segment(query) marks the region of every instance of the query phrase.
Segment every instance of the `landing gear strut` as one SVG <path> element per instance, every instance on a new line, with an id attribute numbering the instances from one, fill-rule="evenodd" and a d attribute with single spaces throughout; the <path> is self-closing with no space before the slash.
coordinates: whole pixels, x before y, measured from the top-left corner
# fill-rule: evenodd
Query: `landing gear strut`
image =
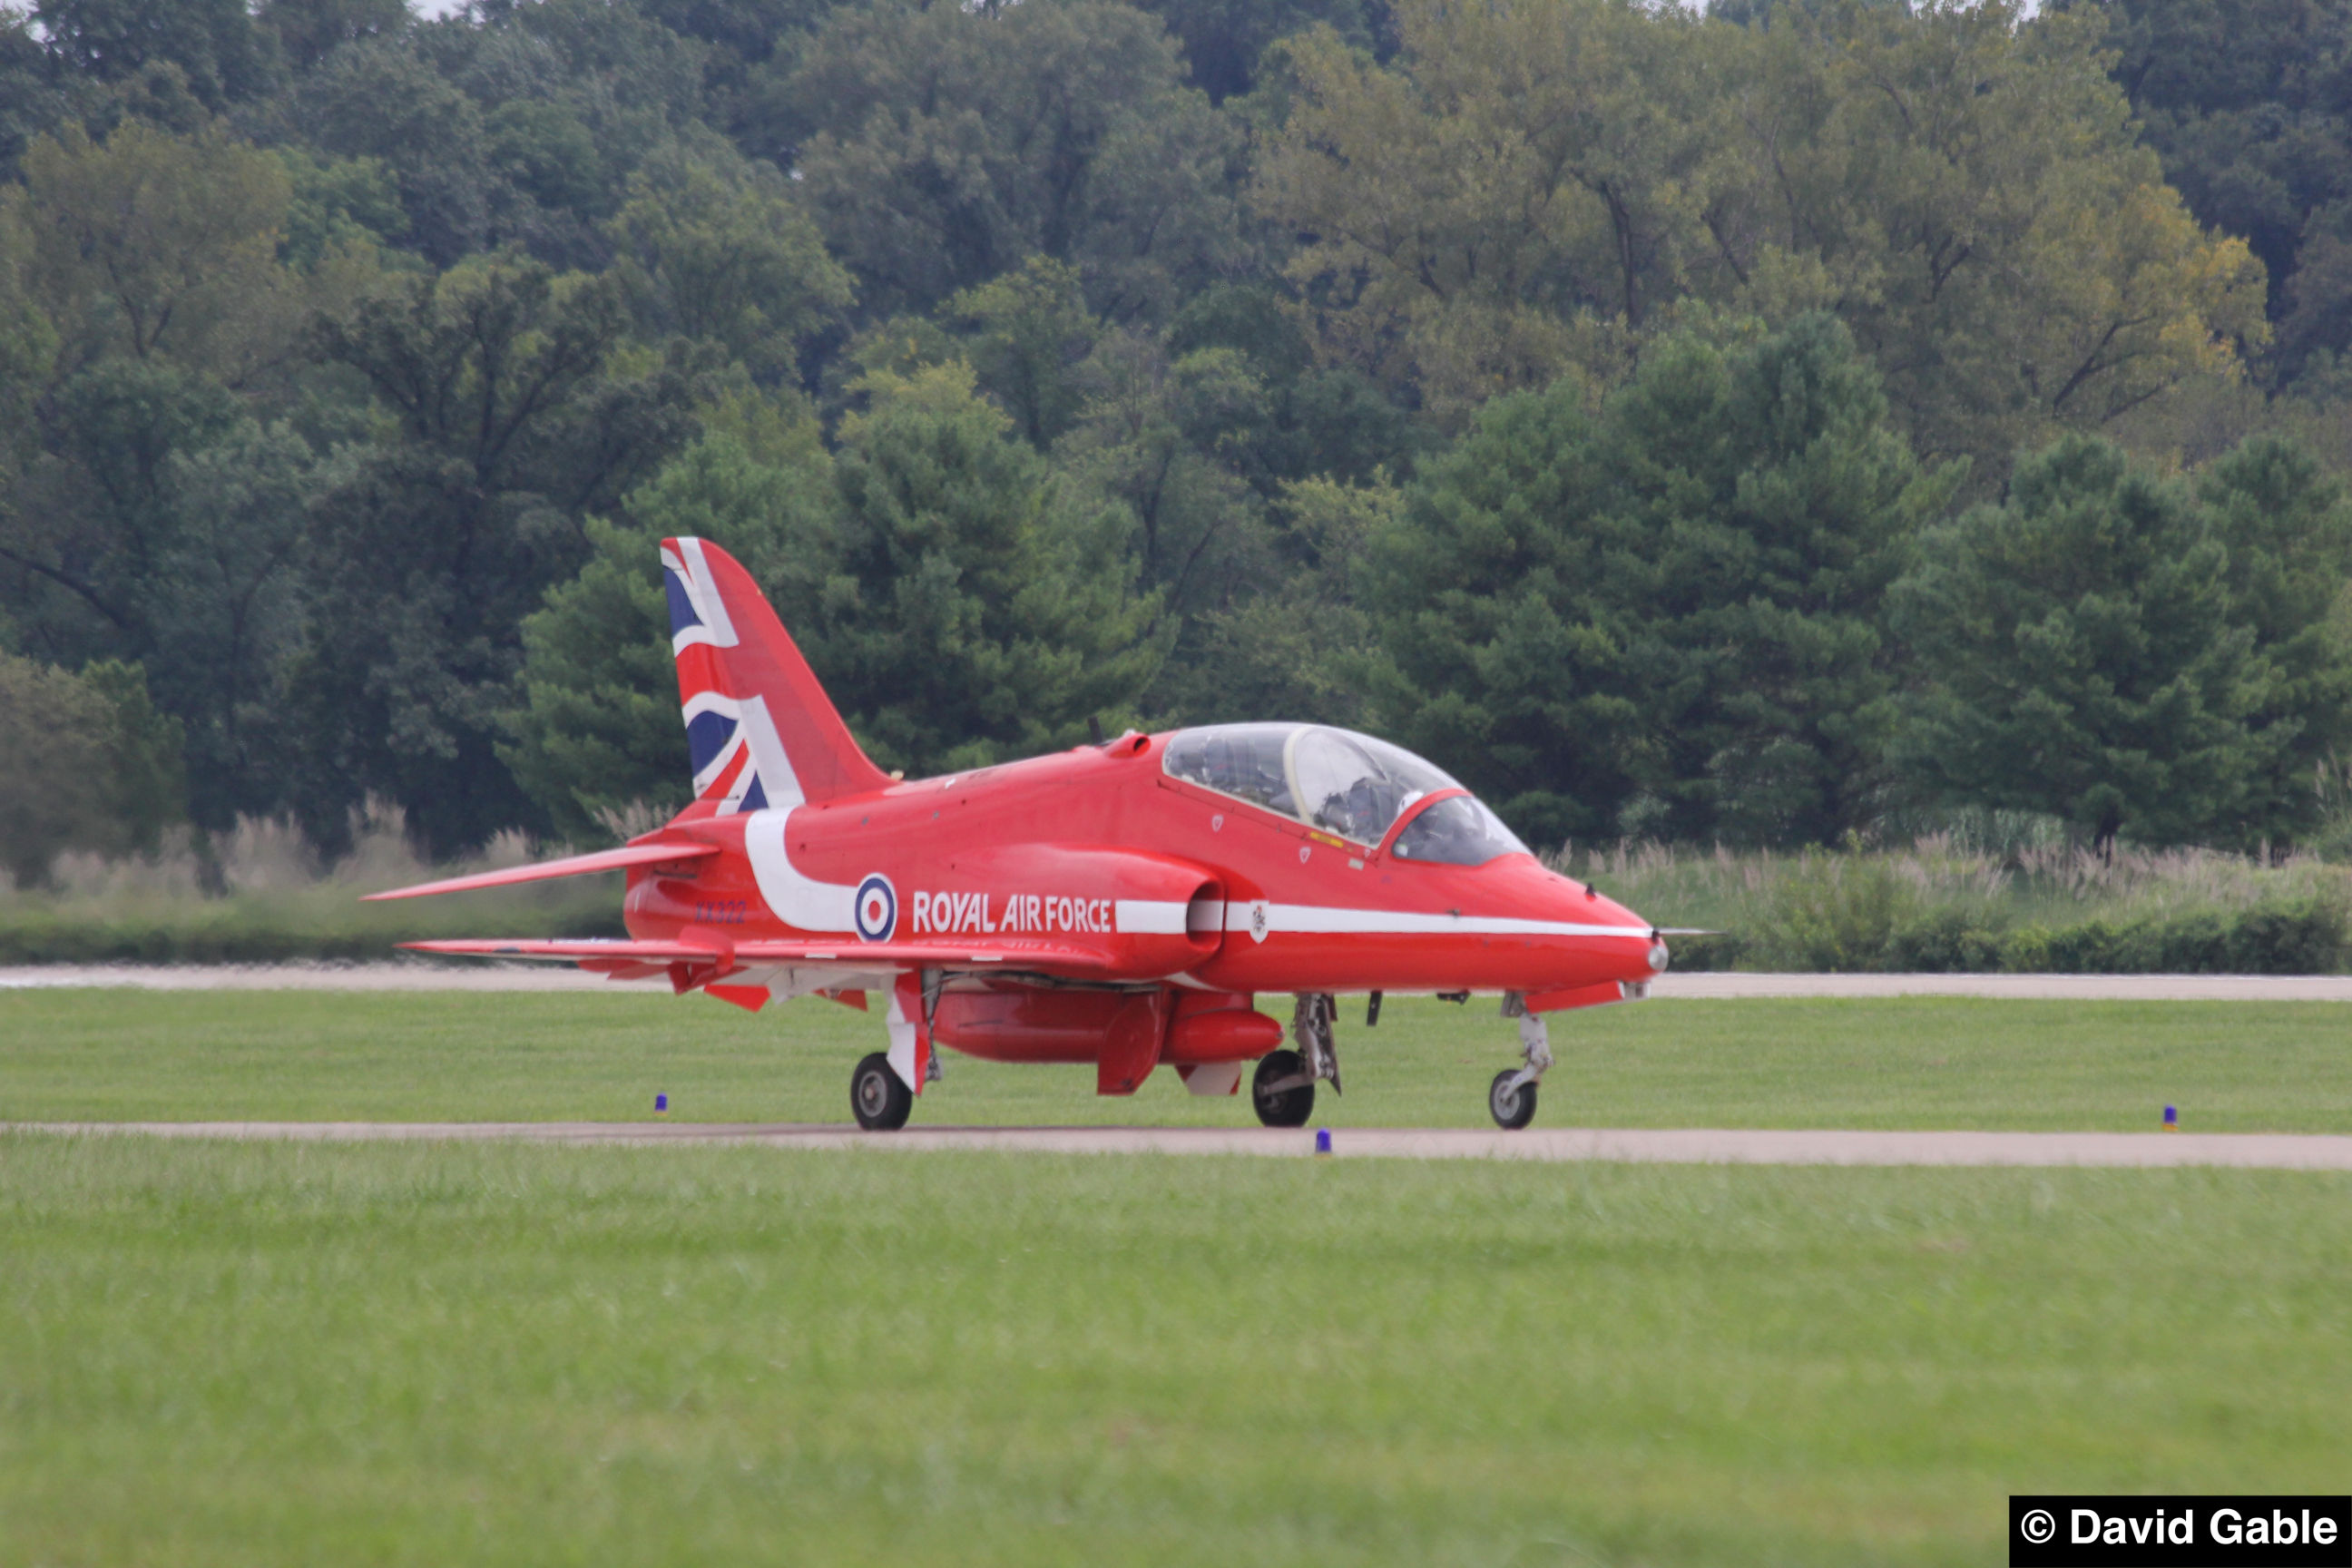
<path id="1" fill-rule="evenodd" d="M 1297 998 L 1294 1020 L 1294 1033 L 1306 1069 L 1313 1080 L 1329 1080 L 1336 1093 L 1343 1092 L 1337 1061 L 1335 1035 L 1336 998 L 1328 994 L 1301 994 Z"/>
<path id="2" fill-rule="evenodd" d="M 1501 1010 L 1506 1017 L 1517 1017 L 1526 1066 L 1498 1073 L 1489 1087 L 1489 1111 L 1498 1127 L 1507 1131 L 1522 1130 L 1532 1122 L 1537 1110 L 1538 1080 L 1555 1062 L 1548 1041 L 1548 1028 L 1542 1017 L 1527 1011 L 1523 996 L 1516 992 L 1504 994 Z"/>

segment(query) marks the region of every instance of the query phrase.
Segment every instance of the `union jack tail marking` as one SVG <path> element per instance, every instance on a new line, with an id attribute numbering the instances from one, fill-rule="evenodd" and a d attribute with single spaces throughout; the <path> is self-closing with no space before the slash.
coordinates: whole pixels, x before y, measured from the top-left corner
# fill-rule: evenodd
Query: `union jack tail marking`
<path id="1" fill-rule="evenodd" d="M 747 572 L 720 548 L 695 537 L 663 541 L 661 556 L 697 803 L 717 815 L 792 807 L 804 802 L 884 787 L 889 782 L 864 754 Z"/>

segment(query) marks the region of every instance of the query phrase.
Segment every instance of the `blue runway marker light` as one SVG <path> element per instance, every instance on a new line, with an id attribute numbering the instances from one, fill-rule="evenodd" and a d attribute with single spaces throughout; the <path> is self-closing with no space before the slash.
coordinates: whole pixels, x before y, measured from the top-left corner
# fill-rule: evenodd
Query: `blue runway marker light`
<path id="1" fill-rule="evenodd" d="M 656 1114 L 666 1114 L 668 1108 L 667 1093 L 657 1093 L 655 1101 L 655 1110 Z"/>
<path id="2" fill-rule="evenodd" d="M 2177 1107 L 2168 1105 L 2164 1108 L 2163 1124 L 2165 1131 L 2177 1131 L 2179 1128 Z"/>
<path id="3" fill-rule="evenodd" d="M 1328 1129 L 1318 1129 L 1316 1133 L 1315 1152 L 1318 1155 L 1329 1155 L 1332 1152 L 1331 1135 Z"/>

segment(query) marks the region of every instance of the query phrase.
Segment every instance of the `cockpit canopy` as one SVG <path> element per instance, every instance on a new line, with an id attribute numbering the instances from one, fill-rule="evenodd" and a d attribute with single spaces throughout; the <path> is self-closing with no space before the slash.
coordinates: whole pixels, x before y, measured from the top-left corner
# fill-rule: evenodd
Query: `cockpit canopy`
<path id="1" fill-rule="evenodd" d="M 1167 774 L 1278 813 L 1370 847 L 1379 845 L 1397 820 L 1432 793 L 1461 787 L 1451 776 L 1411 752 L 1367 735 L 1328 727 L 1291 723 L 1245 723 L 1185 730 L 1170 739 L 1163 763 Z M 1477 866 L 1504 854 L 1529 852 L 1494 814 L 1470 795 L 1458 795 L 1433 805 L 1408 822 L 1391 851 L 1398 859 Z"/>

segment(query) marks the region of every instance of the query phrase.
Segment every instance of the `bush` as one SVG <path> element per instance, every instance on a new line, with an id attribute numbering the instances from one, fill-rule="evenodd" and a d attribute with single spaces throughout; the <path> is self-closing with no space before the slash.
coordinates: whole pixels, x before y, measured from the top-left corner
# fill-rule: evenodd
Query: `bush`
<path id="1" fill-rule="evenodd" d="M 1918 920 L 1923 913 L 1921 891 L 1881 857 L 1806 856 L 1773 887 L 1754 935 L 1754 954 L 1769 967 L 1833 973 L 1882 969 L 1895 931 Z"/>
<path id="2" fill-rule="evenodd" d="M 2230 973 L 2302 974 L 2336 973 L 2347 963 L 2347 914 L 2341 903 L 2316 898 L 2291 905 L 2264 906 L 2229 913 L 2200 911 L 2128 922 L 2095 920 L 2063 928 L 2025 927 L 2011 932 L 2000 947 L 1998 967 L 2012 973 Z"/>
<path id="3" fill-rule="evenodd" d="M 1738 969 L 1751 945 L 1733 932 L 1707 936 L 1675 938 L 1669 943 L 1672 970 L 1687 973 L 1724 972 Z"/>
<path id="4" fill-rule="evenodd" d="M 1929 833 L 1904 848 L 1773 854 L 1628 842 L 1596 849 L 1565 848 L 1549 858 L 1561 873 L 1598 881 L 1607 892 L 1664 925 L 1704 927 L 1725 934 L 1674 942 L 1673 968 L 1686 972 L 1730 969 L 1892 973 L 2322 973 L 2352 968 L 2352 870 L 2299 854 L 2282 862 L 2199 849 L 2148 851 L 2126 847 L 2104 857 L 1995 821 L 1976 833 Z M 1978 840 L 1999 837 L 2011 849 L 1997 855 Z"/>
<path id="5" fill-rule="evenodd" d="M 1934 910 L 1892 931 L 1878 968 L 1895 973 L 1980 973 L 2002 967 L 2004 934 L 1989 927 L 1977 910 L 1948 907 Z"/>

